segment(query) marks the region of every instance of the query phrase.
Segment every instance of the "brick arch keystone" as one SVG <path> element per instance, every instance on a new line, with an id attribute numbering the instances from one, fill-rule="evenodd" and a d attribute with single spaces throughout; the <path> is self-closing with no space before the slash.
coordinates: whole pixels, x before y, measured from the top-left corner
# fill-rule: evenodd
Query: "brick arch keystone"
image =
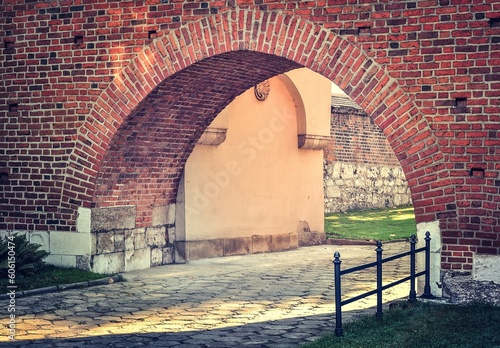
<path id="1" fill-rule="evenodd" d="M 342 89 L 369 114 L 377 125 L 382 129 L 400 162 L 409 182 L 418 222 L 437 220 L 446 204 L 454 202 L 453 192 L 449 187 L 448 170 L 436 139 L 427 122 L 413 102 L 383 66 L 371 59 L 359 48 L 311 21 L 277 13 L 248 10 L 231 10 L 190 23 L 167 33 L 146 47 L 120 72 L 103 92 L 79 131 L 77 146 L 71 156 L 65 179 L 61 207 L 74 209 L 78 206 L 104 206 L 130 204 L 146 207 L 171 201 L 175 195 L 177 180 L 198 136 L 223 107 L 247 88 L 264 79 L 303 65 L 327 77 Z M 164 166 L 158 161 L 148 165 L 140 162 L 148 156 L 162 156 L 161 148 L 153 154 L 140 146 L 147 144 L 147 139 L 139 134 L 144 129 L 154 129 L 157 125 L 183 123 L 179 115 L 169 118 L 176 108 L 185 107 L 190 100 L 200 103 L 208 98 L 214 102 L 200 115 L 173 128 L 165 128 L 151 135 L 151 141 L 160 142 L 176 131 L 179 135 L 163 146 L 170 146 L 170 157 Z M 218 69 L 219 83 L 224 80 L 227 88 L 210 86 L 210 95 L 186 89 L 190 79 L 205 74 L 209 78 L 213 68 Z M 138 140 L 129 157 L 119 150 Z M 162 102 L 170 108 L 161 115 L 157 113 Z M 148 196 L 141 193 L 137 187 L 150 189 L 154 192 Z M 241 68 L 240 75 L 231 73 L 225 66 L 235 69 Z M 238 76 L 246 77 L 244 83 L 239 82 Z M 250 74 L 247 70 L 251 65 L 248 60 L 254 65 Z M 147 116 L 151 110 L 157 117 Z M 156 110 L 147 108 L 156 104 Z M 141 223 L 148 224 L 147 217 Z M 144 207 L 143 216 L 148 215 Z"/>

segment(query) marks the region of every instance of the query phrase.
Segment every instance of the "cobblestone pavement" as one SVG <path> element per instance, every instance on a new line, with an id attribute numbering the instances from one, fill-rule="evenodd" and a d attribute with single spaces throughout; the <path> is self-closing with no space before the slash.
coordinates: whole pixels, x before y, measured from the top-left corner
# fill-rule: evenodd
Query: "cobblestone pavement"
<path id="1" fill-rule="evenodd" d="M 4 300 L 0 314 L 0 345 L 16 347 L 175 347 L 294 347 L 334 330 L 333 253 L 340 250 L 343 267 L 350 267 L 375 260 L 375 246 L 344 246 L 322 245 L 278 253 L 260 254 L 193 261 L 183 265 L 170 265 L 124 274 L 125 282 L 16 299 L 16 341 L 8 342 L 8 300 Z M 373 268 L 371 273 L 362 272 L 345 276 L 342 283 L 344 296 L 349 297 L 373 288 L 375 278 Z M 357 315 L 374 313 L 375 297 L 371 296 L 344 307 L 344 322 Z M 408 258 L 384 264 L 384 283 L 408 274 Z M 408 296 L 409 284 L 405 283 L 384 292 L 384 302 Z M 409 243 L 391 243 L 384 245 L 384 255 L 390 255 L 409 250 Z"/>

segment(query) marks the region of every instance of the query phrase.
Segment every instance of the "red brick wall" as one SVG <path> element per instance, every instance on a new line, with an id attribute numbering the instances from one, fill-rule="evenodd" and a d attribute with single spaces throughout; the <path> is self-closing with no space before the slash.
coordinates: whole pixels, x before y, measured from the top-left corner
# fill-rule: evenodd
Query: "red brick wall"
<path id="1" fill-rule="evenodd" d="M 373 164 L 387 166 L 399 166 L 399 162 L 388 142 L 387 139 L 380 129 L 362 109 L 346 106 L 332 106 L 331 127 L 331 140 L 324 152 L 325 160 L 328 164 L 336 161 L 369 164 Z"/>
<path id="2" fill-rule="evenodd" d="M 197 136 L 222 107 L 255 82 L 303 64 L 331 79 L 364 109 L 385 134 L 408 178 L 418 222 L 441 220 L 444 268 L 470 269 L 474 252 L 499 254 L 500 246 L 500 139 L 500 1 L 438 0 L 387 2 L 367 0 L 358 5 L 346 0 L 304 1 L 143 1 L 74 1 L 44 2 L 6 0 L 2 2 L 1 32 L 0 149 L 0 229 L 43 230 L 74 230 L 77 206 L 137 205 L 137 225 L 148 226 L 153 205 L 172 202 L 181 170 Z"/>

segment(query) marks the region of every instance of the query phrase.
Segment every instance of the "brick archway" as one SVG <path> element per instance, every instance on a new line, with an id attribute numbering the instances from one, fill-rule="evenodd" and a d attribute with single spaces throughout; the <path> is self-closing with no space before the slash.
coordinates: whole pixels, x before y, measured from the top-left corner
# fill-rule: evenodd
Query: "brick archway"
<path id="1" fill-rule="evenodd" d="M 64 188 L 62 207 L 73 207 L 71 197 L 81 197 L 85 206 L 136 205 L 138 212 L 138 225 L 147 226 L 151 218 L 148 213 L 151 205 L 171 202 L 175 196 L 176 184 L 185 161 L 202 131 L 224 106 L 249 87 L 267 78 L 301 66 L 305 66 L 327 77 L 338 85 L 367 112 L 386 135 L 406 174 L 411 189 L 418 222 L 437 220 L 436 213 L 446 211 L 446 204 L 454 202 L 453 190 L 443 190 L 448 184 L 448 170 L 431 129 L 410 98 L 384 68 L 366 56 L 360 49 L 313 22 L 276 13 L 241 10 L 234 10 L 202 19 L 170 32 L 145 48 L 120 73 L 103 93 L 79 132 L 79 142 L 71 157 Z M 86 193 L 81 193 L 81 187 L 86 187 Z"/>

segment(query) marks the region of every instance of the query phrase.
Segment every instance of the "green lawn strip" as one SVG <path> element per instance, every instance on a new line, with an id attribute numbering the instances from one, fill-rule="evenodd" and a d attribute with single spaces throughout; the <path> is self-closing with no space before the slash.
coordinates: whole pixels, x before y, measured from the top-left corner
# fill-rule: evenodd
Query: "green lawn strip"
<path id="1" fill-rule="evenodd" d="M 16 291 L 22 291 L 66 284 L 70 284 L 105 278 L 111 276 L 106 274 L 99 274 L 74 268 L 57 267 L 52 265 L 44 265 L 40 271 L 33 275 L 27 276 L 16 276 L 15 280 L 15 284 L 17 287 Z M 5 293 L 8 285 L 8 277 L 3 277 L 0 281 L 0 286 L 3 290 L 2 293 Z"/>
<path id="2" fill-rule="evenodd" d="M 465 305 L 425 304 L 419 303 L 414 306 L 406 309 L 400 308 L 390 310 L 385 312 L 382 321 L 372 315 L 364 317 L 344 325 L 344 337 L 336 337 L 332 334 L 327 335 L 312 343 L 301 346 L 303 348 L 330 348 L 341 347 L 346 348 L 353 347 L 378 347 L 435 348 L 439 347 L 446 348 L 463 348 L 500 347 L 500 307 L 480 304 Z"/>
<path id="3" fill-rule="evenodd" d="M 325 230 L 327 238 L 332 238 L 362 240 L 376 240 L 387 241 L 407 238 L 416 233 L 416 226 L 413 206 L 409 206 L 387 209 L 352 211 L 344 213 L 331 213 L 325 215 Z"/>

